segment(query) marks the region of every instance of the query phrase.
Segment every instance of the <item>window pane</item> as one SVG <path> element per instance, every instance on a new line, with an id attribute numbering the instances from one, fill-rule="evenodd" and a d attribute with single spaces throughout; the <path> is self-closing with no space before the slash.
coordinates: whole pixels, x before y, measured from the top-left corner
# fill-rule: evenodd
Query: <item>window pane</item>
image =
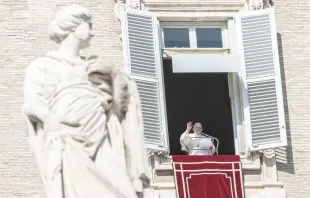
<path id="1" fill-rule="evenodd" d="M 189 34 L 189 29 L 187 28 L 163 28 L 164 34 L 164 39 L 165 47 L 168 48 L 178 47 L 179 48 L 188 48 L 190 47 Z"/>
<path id="2" fill-rule="evenodd" d="M 223 47 L 222 40 L 221 28 L 196 28 L 197 46 L 199 48 L 221 48 Z"/>

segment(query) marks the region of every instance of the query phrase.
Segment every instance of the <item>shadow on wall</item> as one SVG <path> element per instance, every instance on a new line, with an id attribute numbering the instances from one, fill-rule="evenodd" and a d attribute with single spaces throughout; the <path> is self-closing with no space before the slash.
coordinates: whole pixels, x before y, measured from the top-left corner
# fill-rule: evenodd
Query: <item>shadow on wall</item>
<path id="1" fill-rule="evenodd" d="M 282 86 L 283 94 L 284 105 L 285 117 L 286 128 L 287 136 L 287 147 L 276 149 L 276 154 L 277 166 L 278 170 L 284 172 L 288 173 L 293 174 L 295 173 L 293 156 L 291 135 L 289 114 L 287 96 L 287 92 L 286 83 L 283 54 L 282 37 L 280 33 L 277 33 L 278 47 L 279 53 L 279 57 L 281 73 Z"/>

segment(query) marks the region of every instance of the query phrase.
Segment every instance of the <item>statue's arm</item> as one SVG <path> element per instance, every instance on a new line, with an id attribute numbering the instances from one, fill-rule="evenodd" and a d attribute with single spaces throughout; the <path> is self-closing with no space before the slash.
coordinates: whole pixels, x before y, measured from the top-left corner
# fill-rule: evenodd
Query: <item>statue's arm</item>
<path id="1" fill-rule="evenodd" d="M 44 86 L 44 79 L 45 75 L 44 72 L 44 68 L 36 63 L 38 62 L 33 62 L 27 67 L 26 71 L 24 85 L 24 103 L 23 107 L 25 114 L 33 121 L 38 122 L 43 122 L 43 120 L 45 120 L 49 113 L 48 107 L 45 101 L 43 96 Z"/>

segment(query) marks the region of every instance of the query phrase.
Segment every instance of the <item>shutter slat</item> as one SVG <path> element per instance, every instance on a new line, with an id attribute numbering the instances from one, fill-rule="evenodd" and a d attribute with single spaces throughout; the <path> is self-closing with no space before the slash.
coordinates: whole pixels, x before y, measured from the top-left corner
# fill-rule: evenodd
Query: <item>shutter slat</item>
<path id="1" fill-rule="evenodd" d="M 137 54 L 135 55 L 141 55 L 141 56 L 145 55 L 146 56 L 152 57 L 155 55 L 153 53 L 141 51 L 134 48 L 133 49 L 132 47 L 131 52 L 134 56 L 136 52 Z"/>
<path id="2" fill-rule="evenodd" d="M 139 92 L 141 92 L 140 97 L 143 117 L 143 121 L 145 129 L 145 135 L 146 141 L 155 145 L 160 145 L 162 140 L 162 133 L 160 104 L 159 103 L 159 96 L 158 83 L 154 82 L 145 82 L 141 80 L 136 80 Z"/>
<path id="3" fill-rule="evenodd" d="M 131 44 L 131 49 L 136 52 L 143 52 L 148 54 L 153 55 L 154 51 L 148 48 L 151 47 L 153 46 L 151 44 L 149 47 L 143 46 L 145 47 L 139 46 L 136 44 Z"/>
<path id="4" fill-rule="evenodd" d="M 272 123 L 271 121 L 270 123 L 262 125 L 257 125 L 253 126 L 252 125 L 253 129 L 257 130 L 258 129 L 267 128 L 265 127 L 269 128 L 270 126 L 270 128 L 274 127 L 278 127 L 278 123 L 276 122 Z"/>
<path id="5" fill-rule="evenodd" d="M 271 47 L 262 48 L 261 46 L 260 48 L 256 47 L 256 48 L 249 49 L 249 48 L 245 50 L 247 50 L 245 54 L 250 53 L 252 54 L 254 52 L 258 52 L 258 50 L 262 51 L 263 52 L 271 49 L 269 48 Z"/>
<path id="6" fill-rule="evenodd" d="M 144 23 L 149 26 L 151 23 L 152 25 L 152 17 L 144 16 L 146 17 L 142 16 L 141 16 L 130 13 L 131 14 L 127 15 L 128 20 L 129 24 L 131 22 L 137 24 L 135 23 L 139 24 Z"/>
<path id="7" fill-rule="evenodd" d="M 251 112 L 251 113 L 253 116 L 259 114 L 260 115 L 263 113 L 261 112 L 271 113 L 272 113 L 272 112 L 277 110 L 278 109 L 274 107 L 272 108 L 265 109 L 259 110 L 254 111 L 256 112 Z"/>
<path id="8" fill-rule="evenodd" d="M 260 142 L 266 139 L 268 139 L 272 138 L 274 142 L 275 141 L 279 141 L 280 140 L 280 136 L 278 135 L 262 135 L 255 137 L 254 135 L 253 140 L 254 144 L 264 144 L 264 142 Z M 278 133 L 278 131 L 274 131 L 271 133 Z"/>
<path id="9" fill-rule="evenodd" d="M 152 29 L 144 26 L 139 27 L 134 25 L 133 25 L 127 29 L 130 31 L 136 31 L 137 27 L 141 30 L 151 35 L 153 31 Z"/>
<path id="10" fill-rule="evenodd" d="M 261 34 L 265 34 L 266 31 L 270 31 L 269 30 L 268 26 L 267 28 L 262 27 L 261 26 L 259 30 L 255 30 L 255 29 L 254 27 L 250 27 L 253 29 L 249 29 L 251 28 L 249 27 L 246 28 L 250 28 L 243 31 L 243 35 L 247 36 L 251 36 L 252 38 L 253 34 L 257 34 L 257 35 Z"/>
<path id="11" fill-rule="evenodd" d="M 147 65 L 152 67 L 152 69 L 157 69 L 153 67 L 156 67 L 156 64 L 154 64 L 154 58 L 152 57 L 150 57 L 147 59 L 140 58 L 138 59 L 133 58 L 132 61 L 133 62 L 137 64 L 143 64 L 147 63 Z"/>
<path id="12" fill-rule="evenodd" d="M 254 62 L 252 64 L 250 63 L 247 64 L 247 67 L 252 68 L 250 67 L 255 67 L 256 65 L 257 68 L 261 68 L 260 67 L 265 65 L 268 64 L 273 64 L 273 61 L 271 60 L 262 60 L 264 61 Z"/>
<path id="13" fill-rule="evenodd" d="M 277 119 L 276 121 L 272 121 L 257 123 L 255 124 L 254 122 L 252 127 L 260 126 L 264 126 L 269 125 L 278 124 L 278 123 Z"/>

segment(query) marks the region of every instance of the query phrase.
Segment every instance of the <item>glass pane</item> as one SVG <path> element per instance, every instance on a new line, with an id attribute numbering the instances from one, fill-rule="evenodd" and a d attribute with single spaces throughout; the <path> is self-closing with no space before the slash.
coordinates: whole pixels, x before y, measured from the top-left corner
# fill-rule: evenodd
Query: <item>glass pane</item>
<path id="1" fill-rule="evenodd" d="M 199 48 L 221 48 L 223 47 L 222 40 L 221 28 L 196 28 L 197 46 Z"/>
<path id="2" fill-rule="evenodd" d="M 173 47 L 180 48 L 188 48 L 190 47 L 189 34 L 189 28 L 163 28 L 164 34 L 164 39 L 165 47 L 168 48 L 175 48 Z"/>

